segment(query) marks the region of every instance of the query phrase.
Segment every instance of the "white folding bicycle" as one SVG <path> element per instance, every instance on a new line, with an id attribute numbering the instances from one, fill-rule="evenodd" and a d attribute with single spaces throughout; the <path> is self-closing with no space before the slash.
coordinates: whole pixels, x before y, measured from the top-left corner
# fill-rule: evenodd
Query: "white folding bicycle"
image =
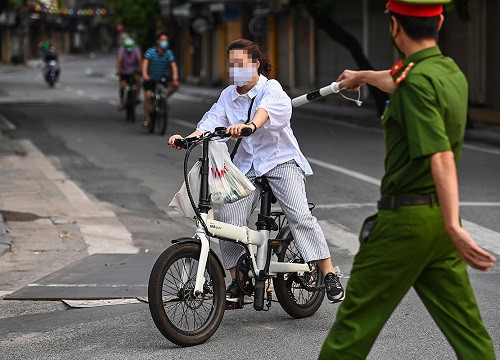
<path id="1" fill-rule="evenodd" d="M 207 218 L 211 205 L 208 181 L 209 169 L 208 149 L 211 141 L 226 137 L 225 128 L 217 128 L 212 132 L 207 132 L 197 137 L 176 140 L 176 145 L 187 149 L 184 165 L 184 175 L 191 204 L 196 214 L 197 228 L 194 236 L 173 240 L 173 245 L 163 252 L 157 260 L 152 270 L 148 285 L 149 307 L 156 326 L 167 339 L 181 346 L 191 346 L 203 343 L 215 333 L 223 317 L 226 306 L 230 308 L 242 308 L 244 295 L 254 295 L 253 308 L 258 311 L 268 310 L 274 300 L 270 288 L 272 279 L 276 297 L 283 309 L 292 317 L 301 318 L 313 315 L 320 306 L 325 295 L 324 291 L 323 276 L 314 262 L 305 263 L 296 246 L 283 212 L 271 212 L 271 204 L 276 201 L 265 176 L 256 178 L 257 191 L 261 194 L 261 205 L 256 224 L 257 230 L 232 225 Z M 237 242 L 246 250 L 237 263 L 238 283 L 241 295 L 236 303 L 226 303 L 225 288 L 225 272 L 219 259 L 210 247 L 210 239 Z M 198 207 L 195 203 L 189 188 L 188 175 L 188 161 L 191 150 L 202 144 L 201 170 L 201 182 Z M 271 231 L 277 231 L 277 236 L 271 239 Z M 241 135 L 249 136 L 245 128 Z"/>

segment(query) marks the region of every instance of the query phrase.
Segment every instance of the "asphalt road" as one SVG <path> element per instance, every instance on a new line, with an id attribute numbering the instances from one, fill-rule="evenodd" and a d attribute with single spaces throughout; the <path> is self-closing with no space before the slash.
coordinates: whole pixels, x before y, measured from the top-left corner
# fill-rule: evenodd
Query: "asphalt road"
<path id="1" fill-rule="evenodd" d="M 166 147 L 164 138 L 143 133 L 138 124 L 125 123 L 124 114 L 117 111 L 117 85 L 113 75 L 113 58 L 99 57 L 95 59 L 71 59 L 63 63 L 61 82 L 52 90 L 43 83 L 38 69 L 12 68 L 0 69 L 0 112 L 18 128 L 8 136 L 17 139 L 29 139 L 88 194 L 111 204 L 118 218 L 132 235 L 134 245 L 141 251 L 159 253 L 167 247 L 170 239 L 193 234 L 192 224 L 174 213 L 167 205 L 181 184 L 183 154 Z M 150 359 L 160 357 L 186 359 L 201 356 L 207 359 L 233 358 L 237 357 L 307 359 L 314 359 L 335 317 L 337 306 L 324 303 L 316 315 L 308 319 L 292 320 L 277 304 L 268 312 L 257 313 L 248 307 L 242 311 L 228 311 L 217 333 L 205 345 L 184 349 L 172 345 L 157 331 L 144 304 L 73 310 L 52 303 L 18 302 L 7 304 L 3 299 L 0 304 L 0 338 L 1 356 L 9 359 L 32 358 L 61 358 Z M 310 159 L 315 173 L 307 182 L 308 199 L 319 206 L 315 212 L 330 242 L 334 261 L 348 277 L 356 246 L 356 235 L 363 219 L 376 211 L 374 205 L 379 193 L 377 182 L 383 175 L 384 144 L 381 129 L 340 117 L 313 115 L 303 110 L 294 113 L 293 128 L 304 154 Z M 500 148 L 478 143 L 470 143 L 465 147 L 459 170 L 462 215 L 482 245 L 499 253 L 500 213 Z M 383 329 L 370 355 L 370 359 L 454 359 L 454 354 L 412 289 Z M 500 314 L 496 300 L 500 294 L 500 278 L 497 269 L 483 275 L 471 270 L 471 279 L 484 320 L 495 342 L 496 351 L 500 353 Z M 170 100 L 171 119 L 167 133 L 188 134 L 213 101 L 185 90 Z M 141 110 L 137 119 L 143 120 Z"/>

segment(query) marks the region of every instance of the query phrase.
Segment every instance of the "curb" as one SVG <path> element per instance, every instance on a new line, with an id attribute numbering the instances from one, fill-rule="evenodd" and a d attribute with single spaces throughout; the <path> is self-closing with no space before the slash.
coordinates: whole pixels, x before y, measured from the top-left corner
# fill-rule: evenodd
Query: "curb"
<path id="1" fill-rule="evenodd" d="M 0 214 L 0 255 L 1 255 L 10 251 L 11 247 L 11 239 L 5 226 L 5 224 L 4 219 L 2 214 Z"/>

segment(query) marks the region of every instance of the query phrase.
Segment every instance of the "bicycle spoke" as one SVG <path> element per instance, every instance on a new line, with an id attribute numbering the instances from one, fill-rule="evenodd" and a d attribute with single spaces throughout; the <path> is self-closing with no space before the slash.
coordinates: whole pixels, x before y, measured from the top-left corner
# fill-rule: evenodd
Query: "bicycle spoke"
<path id="1" fill-rule="evenodd" d="M 205 282 L 204 287 L 206 294 L 201 297 L 194 297 L 194 289 L 198 267 L 199 266 L 198 259 L 191 257 L 186 258 L 180 258 L 173 262 L 167 270 L 163 280 L 162 289 L 163 305 L 166 316 L 172 325 L 182 331 L 188 332 L 199 331 L 212 317 L 215 304 L 213 294 L 212 282 L 208 269 L 204 271 Z"/>

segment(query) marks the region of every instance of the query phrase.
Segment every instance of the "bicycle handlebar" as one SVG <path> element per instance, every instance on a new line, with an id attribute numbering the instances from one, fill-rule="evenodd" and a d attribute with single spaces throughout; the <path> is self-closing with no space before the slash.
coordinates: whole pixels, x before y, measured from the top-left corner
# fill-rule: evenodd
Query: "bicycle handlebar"
<path id="1" fill-rule="evenodd" d="M 210 139 L 215 137 L 222 138 L 230 137 L 231 135 L 226 133 L 226 127 L 218 127 L 212 132 L 208 132 L 202 135 L 194 137 L 190 137 L 181 139 L 177 139 L 174 141 L 174 145 L 186 149 L 194 142 L 206 139 Z M 246 137 L 250 136 L 253 133 L 251 128 L 244 128 L 241 132 L 241 136 Z"/>
<path id="2" fill-rule="evenodd" d="M 253 132 L 251 128 L 245 128 L 241 130 L 241 136 L 246 137 L 250 136 Z"/>
<path id="3" fill-rule="evenodd" d="M 333 93 L 338 93 L 340 90 L 340 82 L 333 82 L 329 85 L 316 90 L 292 99 L 292 107 L 298 107 L 308 103 L 319 98 L 324 97 Z"/>

